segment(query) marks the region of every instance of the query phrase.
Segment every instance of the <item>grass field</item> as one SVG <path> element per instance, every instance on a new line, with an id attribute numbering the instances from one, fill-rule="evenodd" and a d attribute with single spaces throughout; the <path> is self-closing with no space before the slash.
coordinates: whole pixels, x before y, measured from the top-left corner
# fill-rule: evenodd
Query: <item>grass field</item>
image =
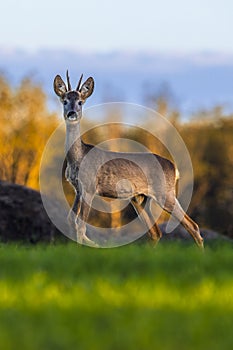
<path id="1" fill-rule="evenodd" d="M 84 247 L 78 247 L 73 243 L 65 245 L 27 247 L 23 246 L 0 245 L 0 348 L 5 350 L 12 349 L 34 350 L 45 349 L 115 350 L 174 349 L 212 349 L 233 349 L 233 252 L 232 245 L 223 244 L 206 248 L 204 255 L 192 245 L 184 245 L 173 243 L 161 244 L 155 249 L 142 246 L 127 246 L 116 249 L 96 249 Z"/>

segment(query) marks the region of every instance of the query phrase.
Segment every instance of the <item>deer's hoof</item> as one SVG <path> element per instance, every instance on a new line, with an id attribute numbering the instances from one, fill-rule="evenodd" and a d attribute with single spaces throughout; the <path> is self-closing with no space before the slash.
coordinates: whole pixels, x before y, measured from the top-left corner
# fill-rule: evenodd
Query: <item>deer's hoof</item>
<path id="1" fill-rule="evenodd" d="M 79 236 L 77 240 L 78 242 L 78 243 L 86 245 L 92 247 L 99 248 L 99 245 L 86 236 L 86 233 L 85 235 Z"/>

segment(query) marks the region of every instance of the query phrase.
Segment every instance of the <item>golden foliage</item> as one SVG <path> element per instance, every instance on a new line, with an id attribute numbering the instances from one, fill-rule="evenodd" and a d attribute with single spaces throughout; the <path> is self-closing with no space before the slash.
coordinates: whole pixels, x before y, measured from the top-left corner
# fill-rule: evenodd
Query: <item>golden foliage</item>
<path id="1" fill-rule="evenodd" d="M 28 79 L 23 80 L 18 88 L 12 89 L 2 76 L 0 79 L 0 146 L 1 150 L 0 155 L 0 178 L 7 181 L 29 186 L 38 189 L 38 181 L 40 160 L 45 145 L 49 136 L 56 126 L 58 121 L 56 116 L 48 111 L 46 104 L 46 97 L 41 87 L 34 84 Z"/>
<path id="2" fill-rule="evenodd" d="M 212 117 L 207 120 L 197 120 L 180 128 L 180 132 L 189 150 L 193 165 L 194 171 L 194 190 L 190 208 L 193 217 L 197 219 L 202 226 L 205 225 L 233 237 L 233 203 L 232 198 L 233 184 L 232 180 L 233 162 L 232 154 L 233 148 L 233 119 L 230 115 L 225 118 L 223 114 L 215 115 L 215 110 L 214 108 Z"/>

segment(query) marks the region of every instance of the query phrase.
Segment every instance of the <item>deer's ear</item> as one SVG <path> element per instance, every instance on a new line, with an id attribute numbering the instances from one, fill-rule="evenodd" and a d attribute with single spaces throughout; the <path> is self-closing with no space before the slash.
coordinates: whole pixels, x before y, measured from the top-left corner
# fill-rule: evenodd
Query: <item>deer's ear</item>
<path id="1" fill-rule="evenodd" d="M 94 87 L 94 79 L 91 77 L 89 77 L 82 85 L 79 91 L 80 93 L 81 98 L 84 100 L 89 97 L 93 93 Z"/>
<path id="2" fill-rule="evenodd" d="M 58 95 L 61 99 L 66 92 L 67 92 L 67 88 L 66 85 L 62 79 L 60 75 L 57 75 L 54 80 L 54 90 L 57 95 Z"/>

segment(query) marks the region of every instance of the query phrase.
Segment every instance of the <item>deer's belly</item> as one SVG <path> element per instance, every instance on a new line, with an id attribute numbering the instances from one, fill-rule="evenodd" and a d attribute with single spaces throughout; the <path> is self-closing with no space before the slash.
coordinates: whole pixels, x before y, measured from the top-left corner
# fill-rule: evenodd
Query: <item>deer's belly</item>
<path id="1" fill-rule="evenodd" d="M 130 198 L 138 194 L 142 193 L 147 194 L 148 190 L 147 182 L 142 178 L 136 178 L 129 176 L 121 175 L 116 173 L 114 177 L 112 173 L 109 177 L 106 173 L 105 176 L 97 177 L 96 194 L 101 196 L 113 198 L 126 199 Z"/>

